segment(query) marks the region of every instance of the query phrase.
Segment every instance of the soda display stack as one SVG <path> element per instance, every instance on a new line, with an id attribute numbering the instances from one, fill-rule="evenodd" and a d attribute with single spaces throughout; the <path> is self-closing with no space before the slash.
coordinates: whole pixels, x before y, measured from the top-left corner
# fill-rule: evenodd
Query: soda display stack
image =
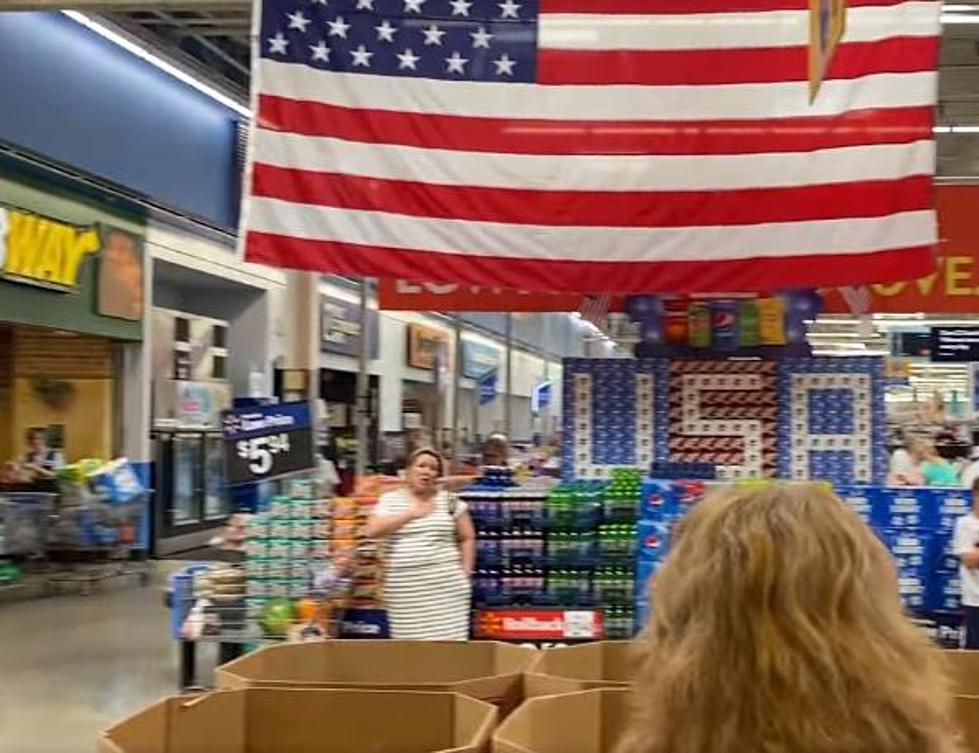
<path id="1" fill-rule="evenodd" d="M 479 611 L 521 608 L 601 608 L 605 637 L 630 637 L 634 620 L 632 612 L 636 531 L 635 522 L 640 490 L 640 471 L 623 468 L 615 470 L 610 480 L 563 483 L 551 489 L 516 486 L 506 473 L 487 476 L 460 495 L 468 504 L 477 532 L 477 564 L 473 579 L 475 608 Z"/>
<path id="2" fill-rule="evenodd" d="M 285 492 L 272 498 L 267 509 L 252 516 L 245 525 L 246 614 L 250 633 L 272 638 L 284 638 L 292 625 L 309 617 L 313 579 L 316 574 L 331 569 L 343 575 L 350 583 L 349 606 L 377 608 L 382 602 L 382 580 L 376 545 L 363 539 L 363 526 L 376 497 L 340 498 L 318 498 L 318 483 L 312 480 L 302 479 L 288 482 Z"/>
<path id="3" fill-rule="evenodd" d="M 958 625 L 960 621 L 958 559 L 951 550 L 955 520 L 968 512 L 971 506 L 971 492 L 950 488 L 894 488 L 842 485 L 834 488 L 839 497 L 864 519 L 887 547 L 897 568 L 899 593 L 910 613 L 926 621 L 936 638 L 954 647 L 958 647 Z M 649 617 L 648 580 L 656 574 L 669 552 L 676 525 L 710 488 L 713 482 L 645 479 L 643 483 L 637 534 L 637 555 L 635 600 L 636 630 L 642 629 Z"/>

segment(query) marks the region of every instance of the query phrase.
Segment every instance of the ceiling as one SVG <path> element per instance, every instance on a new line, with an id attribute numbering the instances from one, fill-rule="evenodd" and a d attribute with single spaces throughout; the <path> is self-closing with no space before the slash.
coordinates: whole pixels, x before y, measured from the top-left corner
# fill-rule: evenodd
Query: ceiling
<path id="1" fill-rule="evenodd" d="M 63 0 L 58 6 L 65 7 L 65 1 L 73 8 L 92 13 L 103 11 L 100 22 L 108 22 L 160 55 L 188 69 L 243 103 L 247 102 L 250 56 L 251 3 L 234 0 Z M 938 175 L 948 177 L 979 176 L 979 8 L 978 4 L 945 4 L 944 20 L 960 22 L 943 24 L 943 40 L 940 69 L 939 123 L 967 132 L 938 133 Z M 52 7 L 50 0 L 0 0 L 0 8 Z"/>

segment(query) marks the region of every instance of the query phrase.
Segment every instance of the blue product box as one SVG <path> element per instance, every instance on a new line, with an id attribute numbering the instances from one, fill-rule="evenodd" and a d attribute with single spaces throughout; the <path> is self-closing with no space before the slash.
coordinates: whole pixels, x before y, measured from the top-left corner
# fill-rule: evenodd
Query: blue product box
<path id="1" fill-rule="evenodd" d="M 960 557 L 954 553 L 953 544 L 954 546 L 953 534 L 945 531 L 939 531 L 934 536 L 932 551 L 933 558 L 932 565 L 932 570 L 938 573 L 949 572 L 954 573 L 958 573 L 960 564 Z"/>
<path id="2" fill-rule="evenodd" d="M 634 610 L 635 632 L 640 633 L 648 622 L 651 612 L 651 606 L 648 599 L 637 599 Z"/>
<path id="3" fill-rule="evenodd" d="M 641 494 L 640 517 L 646 519 L 663 519 L 679 512 L 679 500 L 676 487 L 673 482 L 664 480 L 644 479 L 642 483 Z"/>
<path id="4" fill-rule="evenodd" d="M 893 530 L 885 532 L 885 541 L 899 571 L 903 573 L 915 573 L 925 576 L 932 568 L 934 558 L 932 554 L 933 540 L 932 534 L 912 531 Z"/>
<path id="5" fill-rule="evenodd" d="M 842 485 L 837 488 L 837 495 L 868 524 L 873 526 L 873 516 L 874 504 L 878 491 L 875 487 Z"/>
<path id="6" fill-rule="evenodd" d="M 671 518 L 661 520 L 641 520 L 637 525 L 637 547 L 640 560 L 658 560 L 663 558 L 668 554 L 672 529 L 675 521 Z"/>
<path id="7" fill-rule="evenodd" d="M 973 504 L 971 491 L 963 489 L 931 489 L 931 493 L 936 499 L 938 520 L 936 525 L 940 529 L 950 531 L 954 530 L 955 524 L 957 519 L 969 513 Z"/>
<path id="8" fill-rule="evenodd" d="M 635 596 L 637 600 L 648 599 L 649 594 L 648 590 L 649 584 L 649 580 L 662 568 L 664 559 L 650 559 L 644 560 L 642 559 L 637 562 L 635 573 Z"/>
<path id="9" fill-rule="evenodd" d="M 898 588 L 901 599 L 907 608 L 914 610 L 920 610 L 925 607 L 926 597 L 926 587 L 930 580 L 914 572 L 908 573 L 900 572 L 898 575 Z"/>
<path id="10" fill-rule="evenodd" d="M 958 574 L 948 573 L 938 573 L 930 577 L 927 584 L 925 606 L 928 611 L 938 612 L 945 611 L 955 611 L 961 609 L 961 582 Z"/>
<path id="11" fill-rule="evenodd" d="M 874 503 L 873 514 L 873 523 L 879 527 L 897 529 L 932 528 L 938 523 L 938 499 L 929 489 L 922 487 L 909 487 L 907 488 L 890 488 L 880 489 Z"/>

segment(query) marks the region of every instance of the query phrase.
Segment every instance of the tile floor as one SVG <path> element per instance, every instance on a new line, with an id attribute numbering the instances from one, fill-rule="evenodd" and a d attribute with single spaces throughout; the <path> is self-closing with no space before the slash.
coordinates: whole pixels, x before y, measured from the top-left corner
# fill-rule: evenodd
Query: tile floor
<path id="1" fill-rule="evenodd" d="M 165 574 L 175 563 L 153 563 L 154 573 L 149 586 L 140 587 L 131 579 L 107 585 L 90 596 L 68 595 L 26 600 L 0 601 L 0 753 L 71 753 L 93 751 L 98 730 L 161 696 L 175 692 L 177 681 L 177 650 L 169 635 L 169 616 L 163 600 Z"/>

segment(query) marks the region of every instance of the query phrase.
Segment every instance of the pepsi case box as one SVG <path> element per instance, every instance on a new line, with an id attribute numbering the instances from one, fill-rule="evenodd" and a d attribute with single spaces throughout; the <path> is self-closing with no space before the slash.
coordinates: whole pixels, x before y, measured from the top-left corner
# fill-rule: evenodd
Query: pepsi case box
<path id="1" fill-rule="evenodd" d="M 936 498 L 938 513 L 937 527 L 942 530 L 953 531 L 957 519 L 969 513 L 973 504 L 971 491 L 963 489 L 955 489 L 939 488 L 928 490 L 932 496 Z"/>
<path id="2" fill-rule="evenodd" d="M 646 598 L 636 600 L 634 607 L 635 633 L 638 633 L 645 627 L 649 620 L 651 612 L 650 601 Z"/>
<path id="3" fill-rule="evenodd" d="M 961 582 L 957 573 L 937 573 L 928 579 L 925 605 L 926 611 L 938 612 L 959 610 L 961 606 Z"/>
<path id="4" fill-rule="evenodd" d="M 648 589 L 650 579 L 657 574 L 663 565 L 663 559 L 656 560 L 639 560 L 636 566 L 635 575 L 635 597 L 637 600 L 648 599 L 649 594 Z"/>
<path id="5" fill-rule="evenodd" d="M 933 549 L 932 570 L 938 573 L 958 573 L 960 562 L 959 556 L 954 553 L 954 542 L 953 533 L 942 531 L 934 535 Z"/>
<path id="6" fill-rule="evenodd" d="M 661 560 L 668 554 L 672 531 L 676 521 L 672 518 L 658 520 L 641 519 L 637 525 L 637 548 L 640 561 L 645 560 Z"/>
<path id="7" fill-rule="evenodd" d="M 888 529 L 934 528 L 938 522 L 938 499 L 929 489 L 922 487 L 909 487 L 905 488 L 880 488 L 873 502 L 872 521 L 875 526 Z"/>
<path id="8" fill-rule="evenodd" d="M 664 519 L 679 513 L 679 488 L 673 480 L 646 479 L 642 481 L 641 492 L 640 518 L 649 519 Z"/>
<path id="9" fill-rule="evenodd" d="M 903 572 L 899 572 L 898 577 L 898 587 L 900 598 L 907 608 L 918 610 L 925 608 L 926 594 L 926 587 L 931 580 L 922 575 L 914 572 L 907 573 Z"/>
<path id="10" fill-rule="evenodd" d="M 889 530 L 884 533 L 884 540 L 894 560 L 898 570 L 905 573 L 914 573 L 925 575 L 932 570 L 934 558 L 932 553 L 933 537 L 930 533 L 900 530 Z"/>
<path id="11" fill-rule="evenodd" d="M 873 525 L 873 516 L 875 500 L 879 491 L 876 487 L 845 485 L 841 485 L 836 488 L 837 494 L 844 503 L 853 510 L 869 525 Z"/>

